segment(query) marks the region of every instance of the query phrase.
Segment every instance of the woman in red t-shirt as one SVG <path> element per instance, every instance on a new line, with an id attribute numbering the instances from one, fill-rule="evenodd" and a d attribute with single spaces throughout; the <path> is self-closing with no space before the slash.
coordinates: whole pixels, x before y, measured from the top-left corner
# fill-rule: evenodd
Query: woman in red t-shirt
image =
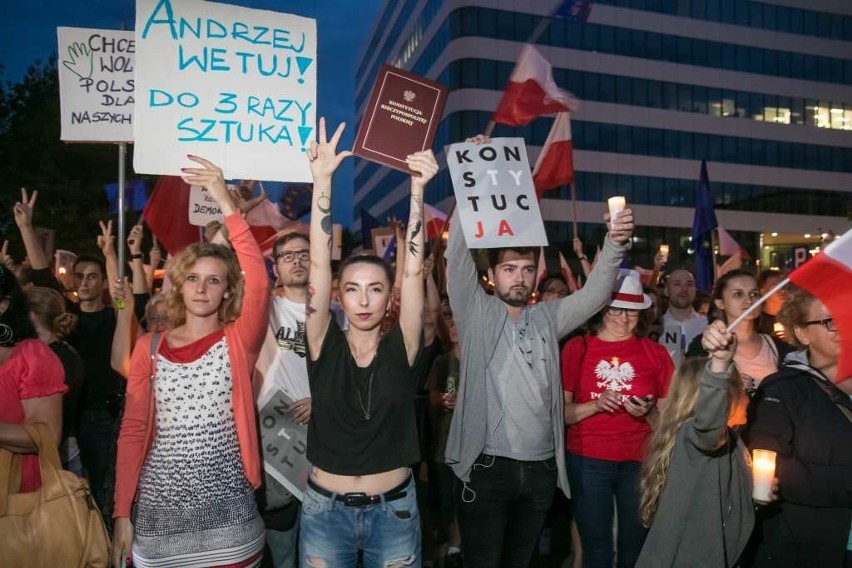
<path id="1" fill-rule="evenodd" d="M 651 306 L 651 299 L 643 293 L 638 273 L 632 270 L 622 270 L 616 282 L 611 303 L 590 321 L 591 336 L 574 338 L 566 344 L 562 352 L 562 368 L 565 410 L 567 459 L 574 513 L 581 537 L 585 566 L 610 568 L 613 564 L 612 528 L 614 499 L 618 508 L 618 539 L 617 566 L 634 566 L 646 534 L 639 518 L 639 476 L 646 443 L 652 430 L 649 418 L 654 419 L 658 402 L 665 398 L 673 371 L 672 359 L 661 345 L 639 335 L 641 311 Z"/>
<path id="2" fill-rule="evenodd" d="M 38 340 L 36 332 L 29 318 L 26 298 L 14 276 L 5 266 L 0 266 L 0 449 L 22 454 L 33 454 L 37 449 L 22 424 L 40 422 L 46 424 L 54 435 L 57 446 L 60 439 L 62 427 L 62 408 L 63 394 L 67 389 L 64 383 L 64 372 L 60 361 L 47 345 Z M 40 488 L 39 459 L 34 455 L 22 455 L 20 492 L 30 492 Z"/>

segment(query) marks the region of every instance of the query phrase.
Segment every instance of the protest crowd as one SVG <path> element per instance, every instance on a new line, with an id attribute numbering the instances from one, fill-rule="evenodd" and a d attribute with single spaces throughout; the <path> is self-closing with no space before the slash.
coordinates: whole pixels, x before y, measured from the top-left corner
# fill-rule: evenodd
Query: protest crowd
<path id="1" fill-rule="evenodd" d="M 284 232 L 272 246 L 272 280 L 243 214 L 248 193 L 230 192 L 217 165 L 190 155 L 183 181 L 205 187 L 225 217 L 200 241 L 168 257 L 164 283 L 153 281 L 162 254 L 153 248 L 146 267 L 140 224 L 127 234 L 130 277 L 121 280 L 112 223 L 103 223 L 96 237 L 102 256 L 79 256 L 73 264 L 73 291 L 58 281 L 32 229 L 38 193 L 24 190 L 13 212 L 27 255 L 19 264 L 4 251 L 0 273 L 0 446 L 20 456 L 18 491 L 36 491 L 42 478 L 27 424 L 44 423 L 67 471 L 86 478 L 112 542 L 110 566 L 528 566 L 564 549 L 563 567 L 739 566 L 849 567 L 852 500 L 852 379 L 842 366 L 838 325 L 822 299 L 792 284 L 750 312 L 766 290 L 759 283 L 780 275 L 733 270 L 717 278 L 702 315 L 694 276 L 658 253 L 650 278 L 622 266 L 637 221 L 629 207 L 602 217 L 608 231 L 593 264 L 574 243 L 583 278 L 546 273 L 536 247 L 489 248 L 483 276 L 462 235 L 457 211 L 447 220 L 448 240 L 425 241 L 424 193 L 440 166 L 430 150 L 410 155 L 410 215 L 406 224 L 395 220 L 395 265 L 369 253 L 331 261 L 333 173 L 352 152 L 338 150 L 343 124 L 329 135 L 323 118 L 307 152 L 313 183 L 309 233 Z M 262 408 L 277 397 L 287 428 L 306 430 L 306 486 L 271 467 L 281 449 L 264 438 Z M 774 471 L 760 477 L 751 450 L 769 450 L 775 454 Z M 481 134 L 468 142 L 489 144 Z"/>
<path id="2" fill-rule="evenodd" d="M 231 119 L 241 81 L 205 76 L 219 88 L 213 119 L 179 119 L 180 131 L 208 144 L 187 154 L 169 151 L 163 106 L 179 114 L 202 103 L 192 91 L 171 93 L 141 72 L 134 76 L 140 95 L 133 120 L 154 125 L 156 144 L 134 146 L 136 171 L 160 176 L 163 200 L 128 230 L 105 219 L 91 236 L 101 254 L 81 254 L 58 269 L 38 236 L 35 221 L 48 199 L 26 188 L 11 206 L 14 222 L 0 252 L 0 567 L 277 568 L 529 567 L 602 568 L 852 568 L 852 230 L 792 271 L 717 270 L 697 261 L 716 223 L 693 230 L 694 264 L 670 263 L 665 243 L 648 271 L 627 268 L 641 216 L 619 195 L 601 204 L 601 242 L 581 242 L 574 210 L 573 258 L 559 255 L 561 271 L 548 271 L 540 192 L 573 182 L 569 115 L 577 102 L 555 87 L 549 65 L 528 43 L 520 56 L 540 72 L 529 107 L 503 123 L 505 96 L 493 120 L 508 126 L 526 125 L 537 116 L 557 115 L 538 163 L 530 169 L 523 138 L 490 138 L 491 130 L 451 144 L 436 158 L 431 139 L 390 166 L 407 173 L 408 220 L 390 219 L 384 251 L 366 236 L 360 250 L 341 258 L 332 216 L 335 172 L 353 155 L 387 165 L 357 142 L 352 151 L 340 148 L 346 126 L 314 121 L 314 51 L 304 50 L 307 33 L 273 26 L 271 46 L 263 52 L 272 12 L 262 12 L 262 25 L 228 24 L 244 72 L 288 79 L 295 84 L 261 100 L 254 92 L 239 98 L 250 124 Z M 260 237 L 252 218 L 274 206 L 251 180 L 229 185 L 223 172 L 254 158 L 254 172 L 313 181 L 303 187 L 309 219 Z M 201 35 L 201 19 L 173 18 L 178 2 L 138 0 L 150 10 L 137 32 L 138 66 L 167 67 L 154 38 L 178 53 Z M 400 128 L 439 124 L 447 89 L 425 117 L 420 77 L 414 80 L 397 101 L 370 100 Z M 444 168 L 457 196 L 446 215 L 428 203 L 429 189 Z M 195 213 L 217 217 L 176 246 L 165 241 L 193 211 L 189 192 L 195 191 Z M 208 73 L 207 48 L 180 69 Z M 206 35 L 226 40 L 225 24 L 208 14 Z M 224 71 L 226 49 L 210 50 L 209 71 Z M 281 164 L 258 151 L 251 144 L 281 145 Z M 71 42 L 71 53 L 91 56 L 90 43 Z M 83 82 L 78 63 L 74 56 L 63 67 Z M 18 237 L 25 253 L 14 259 L 7 246 Z M 252 113 L 278 123 L 275 137 Z M 223 141 L 205 137 L 215 125 L 224 129 Z M 561 143 L 568 156 L 548 152 Z"/>

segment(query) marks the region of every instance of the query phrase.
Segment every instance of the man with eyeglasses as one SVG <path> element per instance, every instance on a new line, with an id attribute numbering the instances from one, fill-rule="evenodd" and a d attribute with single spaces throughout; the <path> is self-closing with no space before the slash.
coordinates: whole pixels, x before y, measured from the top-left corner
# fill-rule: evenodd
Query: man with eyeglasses
<path id="1" fill-rule="evenodd" d="M 281 391 L 293 402 L 287 409 L 288 416 L 297 424 L 307 424 L 311 416 L 311 397 L 307 375 L 305 326 L 307 290 L 310 258 L 308 236 L 293 231 L 282 236 L 273 244 L 274 272 L 276 278 L 269 309 L 269 325 L 256 367 L 254 383 L 258 408 L 262 408 Z M 266 527 L 267 548 L 275 568 L 290 568 L 296 565 L 296 549 L 298 528 L 299 502 L 286 488 L 266 472 L 264 484 L 258 495 L 258 502 Z M 264 446 L 264 459 L 267 450 Z"/>
<path id="2" fill-rule="evenodd" d="M 631 210 L 623 210 L 605 240 L 601 256 L 585 287 L 565 298 L 528 305 L 535 279 L 537 248 L 489 249 L 488 279 L 494 283 L 494 295 L 487 294 L 480 285 L 477 270 L 464 239 L 457 211 L 452 218 L 447 252 L 449 297 L 461 341 L 461 376 L 445 456 L 457 478 L 456 504 L 465 566 L 528 566 L 557 486 L 569 494 L 565 463 L 562 383 L 559 368 L 559 339 L 578 327 L 606 304 L 634 228 Z"/>

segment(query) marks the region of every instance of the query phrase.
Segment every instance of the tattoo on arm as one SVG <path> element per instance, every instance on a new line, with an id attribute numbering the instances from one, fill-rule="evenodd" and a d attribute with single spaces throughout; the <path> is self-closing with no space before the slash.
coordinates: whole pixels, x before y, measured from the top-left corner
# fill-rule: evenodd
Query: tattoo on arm
<path id="1" fill-rule="evenodd" d="M 418 255 L 418 247 L 415 239 L 422 229 L 422 223 L 418 219 L 412 229 L 410 238 L 409 243 L 409 250 L 411 254 Z"/>
<path id="2" fill-rule="evenodd" d="M 322 193 L 317 201 L 317 207 L 323 215 L 320 220 L 321 224 L 321 228 L 324 233 L 331 235 L 332 231 L 331 206 L 331 201 L 330 197 Z"/>

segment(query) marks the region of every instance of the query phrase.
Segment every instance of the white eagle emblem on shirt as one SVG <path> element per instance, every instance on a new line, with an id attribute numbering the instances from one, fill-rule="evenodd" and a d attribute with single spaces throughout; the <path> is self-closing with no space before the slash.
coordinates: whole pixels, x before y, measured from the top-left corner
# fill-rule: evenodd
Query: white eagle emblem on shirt
<path id="1" fill-rule="evenodd" d="M 619 363 L 619 357 L 613 357 L 610 362 L 602 360 L 595 366 L 595 375 L 600 381 L 596 383 L 597 387 L 603 389 L 617 392 L 628 391 L 632 388 L 631 382 L 635 376 L 635 370 L 630 362 Z"/>

